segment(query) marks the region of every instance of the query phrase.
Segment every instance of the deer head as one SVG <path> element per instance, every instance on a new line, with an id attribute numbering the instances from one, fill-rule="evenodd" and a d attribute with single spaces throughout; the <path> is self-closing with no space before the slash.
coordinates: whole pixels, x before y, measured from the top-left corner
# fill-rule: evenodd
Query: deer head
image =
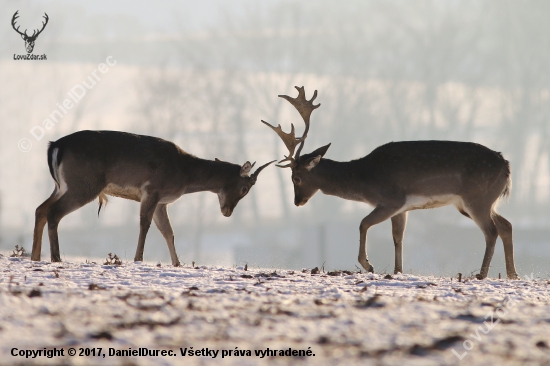
<path id="1" fill-rule="evenodd" d="M 272 161 L 263 165 L 256 170 L 253 174 L 249 175 L 250 171 L 255 164 L 255 162 L 251 164 L 249 161 L 243 164 L 238 175 L 234 174 L 232 179 L 226 182 L 223 188 L 217 192 L 221 211 L 224 216 L 228 217 L 230 216 L 240 200 L 247 195 L 251 188 L 256 182 L 258 176 L 262 170 L 275 161 Z M 217 158 L 216 161 L 221 162 Z"/>
<path id="2" fill-rule="evenodd" d="M 20 34 L 22 38 L 25 42 L 25 47 L 28 54 L 32 53 L 36 39 L 38 36 L 44 29 L 48 22 L 49 18 L 47 14 L 42 17 L 45 18 L 45 22 L 42 23 L 42 29 L 38 30 L 34 30 L 32 35 L 30 37 L 27 33 L 27 29 L 23 32 L 19 32 L 19 25 L 16 29 L 16 20 L 19 16 L 17 10 L 12 18 L 12 26 L 15 31 Z"/>
<path id="3" fill-rule="evenodd" d="M 317 96 L 317 89 L 310 100 L 306 100 L 304 87 L 296 87 L 299 94 L 295 99 L 285 95 L 278 96 L 287 100 L 296 108 L 303 120 L 306 126 L 303 134 L 300 138 L 296 138 L 294 126 L 292 124 L 290 133 L 285 133 L 279 124 L 277 128 L 262 120 L 262 122 L 276 132 L 283 142 L 289 151 L 289 155 L 279 162 L 279 164 L 288 160 L 288 165 L 276 165 L 282 168 L 290 167 L 292 171 L 292 179 L 294 187 L 296 206 L 304 205 L 318 190 L 314 177 L 311 176 L 311 171 L 320 161 L 330 146 L 329 144 L 301 157 L 300 155 L 309 131 L 311 113 L 320 106 L 320 104 L 314 105 L 313 102 Z M 298 151 L 294 152 L 298 145 Z"/>

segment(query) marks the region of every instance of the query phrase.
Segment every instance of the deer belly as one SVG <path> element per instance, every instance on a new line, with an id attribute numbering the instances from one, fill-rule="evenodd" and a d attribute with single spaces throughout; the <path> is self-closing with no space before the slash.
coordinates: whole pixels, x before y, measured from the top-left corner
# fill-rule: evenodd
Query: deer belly
<path id="1" fill-rule="evenodd" d="M 140 188 L 133 187 L 127 186 L 121 186 L 111 183 L 110 183 L 103 189 L 102 193 L 112 196 L 117 197 L 134 200 L 137 201 L 141 201 L 142 193 Z"/>
<path id="2" fill-rule="evenodd" d="M 427 209 L 440 207 L 452 204 L 455 205 L 460 205 L 461 200 L 460 196 L 454 195 L 448 194 L 450 195 L 427 196 L 413 195 L 407 196 L 403 211 L 413 210 L 420 209 Z"/>

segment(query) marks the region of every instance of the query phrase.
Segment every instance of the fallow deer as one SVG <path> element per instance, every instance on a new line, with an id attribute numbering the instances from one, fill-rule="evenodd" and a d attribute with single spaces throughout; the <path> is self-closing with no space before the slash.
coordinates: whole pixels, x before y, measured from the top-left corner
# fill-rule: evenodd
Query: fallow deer
<path id="1" fill-rule="evenodd" d="M 278 95 L 291 103 L 299 112 L 305 124 L 304 134 L 296 139 L 293 124 L 290 133 L 285 133 L 279 124 L 276 128 L 267 122 L 261 121 L 274 130 L 284 143 L 290 154 L 278 163 L 289 162 L 286 166 L 276 165 L 282 168 L 291 167 L 295 195 L 294 202 L 296 206 L 303 206 L 319 189 L 325 194 L 366 203 L 374 207 L 373 211 L 360 222 L 360 244 L 358 261 L 366 271 L 374 272 L 373 268 L 368 259 L 366 247 L 367 232 L 370 227 L 388 219 L 392 221 L 392 231 L 395 248 L 395 262 L 394 273 L 403 272 L 402 246 L 408 211 L 454 205 L 460 213 L 474 221 L 485 235 L 486 249 L 478 279 L 487 277 L 497 237 L 501 237 L 504 247 L 507 274 L 510 279 L 518 278 L 514 263 L 512 231 L 512 224 L 496 212 L 497 201 L 510 194 L 511 186 L 510 164 L 501 154 L 476 143 L 445 141 L 413 141 L 391 142 L 377 148 L 365 157 L 347 162 L 339 162 L 324 158 L 330 144 L 319 148 L 308 154 L 300 155 L 309 130 L 311 113 L 321 104 L 313 105 L 317 91 L 310 100 L 306 100 L 304 87 L 296 87 L 298 95 L 295 99 L 285 95 Z M 295 156 L 294 151 L 299 146 Z"/>
<path id="2" fill-rule="evenodd" d="M 50 143 L 47 153 L 48 166 L 56 186 L 51 196 L 36 209 L 35 225 L 31 260 L 39 261 L 41 256 L 42 233 L 47 222 L 52 263 L 61 261 L 58 238 L 58 224 L 63 217 L 99 197 L 99 212 L 103 204 L 107 202 L 107 195 L 119 197 L 140 202 L 140 232 L 134 261 L 142 261 L 146 235 L 153 220 L 167 242 L 173 267 L 180 265 L 174 245 L 174 235 L 167 211 L 167 205 L 175 201 L 185 194 L 203 191 L 217 193 L 222 214 L 229 218 L 238 203 L 250 190 L 255 183 L 260 172 L 273 161 L 258 168 L 253 174 L 249 174 L 254 165 L 247 161 L 242 166 L 218 160 L 205 160 L 189 154 L 173 143 L 159 138 L 114 131 L 79 131 Z"/>

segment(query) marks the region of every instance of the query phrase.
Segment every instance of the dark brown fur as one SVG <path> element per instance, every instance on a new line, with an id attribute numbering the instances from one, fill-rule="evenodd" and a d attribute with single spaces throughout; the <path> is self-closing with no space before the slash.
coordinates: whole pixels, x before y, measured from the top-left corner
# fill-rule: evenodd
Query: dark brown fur
<path id="1" fill-rule="evenodd" d="M 51 196 L 37 208 L 32 255 L 32 260 L 40 260 L 41 252 L 42 232 L 47 221 L 52 261 L 60 261 L 57 227 L 60 220 L 66 215 L 99 197 L 100 207 L 106 202 L 106 195 L 116 196 L 140 202 L 140 233 L 135 261 L 142 261 L 146 234 L 153 219 L 167 242 L 173 265 L 180 265 L 175 251 L 173 232 L 167 213 L 167 205 L 175 201 L 182 195 L 202 191 L 208 191 L 218 194 L 221 211 L 226 216 L 230 216 L 238 202 L 245 196 L 255 183 L 259 172 L 270 163 L 258 168 L 254 174 L 248 175 L 252 165 L 248 162 L 241 166 L 226 162 L 201 159 L 186 152 L 173 143 L 159 138 L 114 131 L 79 131 L 49 144 L 47 157 L 50 172 L 57 186 Z"/>
<path id="2" fill-rule="evenodd" d="M 502 154 L 475 143 L 444 141 L 405 141 L 388 143 L 379 147 L 363 158 L 346 162 L 339 162 L 323 158 L 330 144 L 300 157 L 292 168 L 292 175 L 295 191 L 295 205 L 302 206 L 319 190 L 326 194 L 368 203 L 375 207 L 372 213 L 363 219 L 360 228 L 360 246 L 359 261 L 366 270 L 373 270 L 366 254 L 366 232 L 372 226 L 391 217 L 396 248 L 395 273 L 402 271 L 402 240 L 409 210 L 436 207 L 453 203 L 462 214 L 474 220 L 484 233 L 486 240 L 486 250 L 480 274 L 482 278 L 487 277 L 497 235 L 503 239 L 508 277 L 517 278 L 513 257 L 512 225 L 496 212 L 496 205 L 500 197 L 508 197 L 511 191 L 511 176 L 509 162 L 503 158 Z M 412 203 L 416 197 L 427 198 L 426 203 L 416 206 Z M 458 197 L 447 202 L 438 202 L 439 197 Z"/>

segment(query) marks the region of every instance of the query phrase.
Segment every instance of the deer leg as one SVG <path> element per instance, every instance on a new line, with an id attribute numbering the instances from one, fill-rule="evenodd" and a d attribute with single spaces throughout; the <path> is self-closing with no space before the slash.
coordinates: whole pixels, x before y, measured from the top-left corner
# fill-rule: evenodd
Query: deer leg
<path id="1" fill-rule="evenodd" d="M 374 272 L 373 266 L 369 263 L 368 258 L 366 246 L 366 242 L 367 232 L 370 227 L 375 225 L 381 222 L 386 220 L 395 215 L 399 208 L 383 206 L 378 206 L 367 216 L 361 221 L 360 228 L 360 247 L 359 251 L 358 260 L 362 267 L 369 272 Z"/>
<path id="2" fill-rule="evenodd" d="M 492 217 L 498 231 L 498 234 L 501 238 L 503 242 L 507 275 L 508 279 L 520 279 L 516 271 L 514 261 L 514 253 L 512 233 L 512 226 L 510 222 L 497 213 L 493 211 Z"/>
<path id="3" fill-rule="evenodd" d="M 69 190 L 66 192 L 58 199 L 50 205 L 47 213 L 48 233 L 50 243 L 51 261 L 54 262 L 61 262 L 58 237 L 58 225 L 61 219 L 65 216 L 92 201 L 97 195 L 97 193 L 82 194 L 82 192 L 74 193 Z"/>
<path id="4" fill-rule="evenodd" d="M 156 195 L 151 195 L 145 194 L 141 201 L 140 212 L 140 231 L 136 253 L 133 261 L 143 261 L 143 255 L 146 236 L 148 231 L 159 199 L 158 199 Z"/>
<path id="5" fill-rule="evenodd" d="M 45 226 L 47 222 L 47 215 L 50 205 L 58 199 L 57 194 L 57 190 L 54 190 L 51 196 L 45 201 L 36 209 L 35 216 L 35 225 L 34 230 L 32 251 L 31 258 L 32 261 L 40 261 L 41 257 L 42 241 L 43 231 Z"/>
<path id="6" fill-rule="evenodd" d="M 486 248 L 481 268 L 479 276 L 477 275 L 478 279 L 483 279 L 487 277 L 489 271 L 490 265 L 494 252 L 497 236 L 498 238 L 498 231 L 496 226 L 491 216 L 491 212 L 490 208 L 482 211 L 484 213 L 476 212 L 468 212 L 474 221 L 482 231 L 485 237 L 486 244 Z"/>
<path id="7" fill-rule="evenodd" d="M 403 273 L 403 243 L 404 233 L 407 221 L 407 212 L 403 212 L 396 215 L 391 218 L 392 226 L 392 234 L 395 247 L 395 261 L 394 274 Z"/>
<path id="8" fill-rule="evenodd" d="M 167 243 L 170 254 L 171 259 L 173 267 L 179 267 L 181 265 L 177 256 L 175 248 L 174 239 L 174 234 L 169 218 L 167 210 L 167 204 L 157 204 L 156 208 L 154 212 L 153 219 L 157 227 L 165 239 Z"/>

